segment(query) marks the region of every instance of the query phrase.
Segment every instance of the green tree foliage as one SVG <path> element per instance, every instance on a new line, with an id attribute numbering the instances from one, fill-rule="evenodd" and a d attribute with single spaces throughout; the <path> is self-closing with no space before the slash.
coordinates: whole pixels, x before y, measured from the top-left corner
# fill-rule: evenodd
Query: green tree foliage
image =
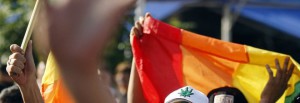
<path id="1" fill-rule="evenodd" d="M 119 27 L 116 31 L 114 37 L 108 44 L 106 49 L 105 50 L 103 59 L 106 61 L 109 71 L 113 73 L 115 72 L 115 68 L 120 62 L 125 61 L 131 62 L 132 58 L 131 46 L 129 41 L 129 37 L 131 26 L 133 26 L 133 15 L 126 15 L 123 21 L 119 26 Z"/>
<path id="2" fill-rule="evenodd" d="M 10 53 L 9 49 L 10 44 L 14 43 L 17 44 L 21 44 L 23 37 L 27 27 L 31 12 L 35 3 L 35 1 L 33 0 L 0 0 L 0 54 L 2 59 L 2 61 L 4 57 L 4 61 Z"/>
<path id="3" fill-rule="evenodd" d="M 10 53 L 9 49 L 8 49 L 11 44 L 21 44 L 24 35 L 33 9 L 33 7 L 35 4 L 35 0 L 0 0 L 0 55 L 2 59 L 2 63 L 6 61 Z M 104 58 L 107 63 L 108 66 L 111 71 L 114 72 L 114 69 L 117 64 L 122 61 L 127 60 L 131 61 L 131 51 L 129 41 L 129 31 L 124 27 L 124 23 L 121 23 L 120 27 L 117 31 L 114 39 L 111 40 L 104 54 Z M 132 23 L 133 25 L 133 19 L 132 21 L 133 16 L 132 15 L 130 16 L 126 16 L 125 20 L 123 21 L 129 21 L 131 25 Z"/>

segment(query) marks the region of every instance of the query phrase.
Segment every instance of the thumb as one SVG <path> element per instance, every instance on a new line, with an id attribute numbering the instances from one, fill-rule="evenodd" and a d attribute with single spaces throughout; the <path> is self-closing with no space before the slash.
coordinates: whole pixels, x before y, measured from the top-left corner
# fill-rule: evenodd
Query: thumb
<path id="1" fill-rule="evenodd" d="M 30 40 L 27 47 L 25 54 L 26 60 L 33 60 L 32 51 L 32 40 Z"/>

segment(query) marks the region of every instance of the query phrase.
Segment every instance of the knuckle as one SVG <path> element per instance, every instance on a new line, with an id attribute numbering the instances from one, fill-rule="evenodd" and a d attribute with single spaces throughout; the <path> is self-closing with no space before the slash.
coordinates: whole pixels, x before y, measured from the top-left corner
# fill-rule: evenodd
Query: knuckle
<path id="1" fill-rule="evenodd" d="M 17 64 L 17 59 L 10 59 L 10 63 L 8 64 L 15 65 Z"/>
<path id="2" fill-rule="evenodd" d="M 11 72 L 12 66 L 7 66 L 6 71 L 7 72 L 9 72 L 7 73 Z"/>
<path id="3" fill-rule="evenodd" d="M 10 59 L 17 59 L 23 56 L 19 53 L 17 51 L 15 54 L 14 52 L 11 56 L 10 54 Z"/>
<path id="4" fill-rule="evenodd" d="M 10 59 L 8 59 L 7 64 L 7 68 L 10 64 Z"/>
<path id="5" fill-rule="evenodd" d="M 15 54 L 13 52 L 10 56 L 9 54 L 9 59 L 13 58 Z"/>
<path id="6" fill-rule="evenodd" d="M 8 73 L 11 77 L 12 75 L 17 73 L 18 72 L 14 69 L 10 69 Z"/>
<path id="7" fill-rule="evenodd" d="M 14 65 L 18 65 L 22 64 L 20 60 L 16 59 L 11 59 L 11 63 L 10 64 Z"/>
<path id="8" fill-rule="evenodd" d="M 22 63 L 19 63 L 19 65 L 23 68 L 26 66 Z"/>
<path id="9" fill-rule="evenodd" d="M 17 67 L 12 65 L 10 69 L 10 72 L 15 71 L 15 70 Z"/>
<path id="10" fill-rule="evenodd" d="M 15 66 L 14 65 L 14 69 L 13 67 L 10 73 L 19 73 L 21 71 L 20 68 L 19 68 Z"/>

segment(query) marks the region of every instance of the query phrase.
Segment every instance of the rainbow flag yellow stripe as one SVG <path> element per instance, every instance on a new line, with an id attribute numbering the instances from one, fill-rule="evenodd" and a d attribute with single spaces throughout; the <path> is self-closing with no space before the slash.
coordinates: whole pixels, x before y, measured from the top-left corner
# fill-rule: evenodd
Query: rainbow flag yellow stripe
<path id="1" fill-rule="evenodd" d="M 52 53 L 50 51 L 50 53 L 47 60 L 46 67 L 44 75 L 42 79 L 42 86 L 41 90 L 43 99 L 44 99 L 45 103 L 75 103 L 65 88 L 60 77 L 60 75 L 58 71 L 59 68 L 54 57 Z"/>

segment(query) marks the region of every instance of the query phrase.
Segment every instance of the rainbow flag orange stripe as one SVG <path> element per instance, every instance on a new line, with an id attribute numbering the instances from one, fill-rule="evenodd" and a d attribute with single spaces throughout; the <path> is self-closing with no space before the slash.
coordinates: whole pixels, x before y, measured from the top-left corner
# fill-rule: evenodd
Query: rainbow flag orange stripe
<path id="1" fill-rule="evenodd" d="M 207 94 L 211 90 L 219 87 L 228 86 L 232 86 L 237 88 L 243 92 L 249 103 L 259 103 L 260 95 L 269 77 L 264 65 L 269 64 L 272 68 L 273 72 L 276 72 L 274 60 L 277 57 L 282 64 L 287 55 L 243 45 L 227 42 L 189 32 L 166 24 L 151 17 L 146 17 L 143 31 L 144 35 L 140 38 L 134 37 L 132 44 L 134 58 L 136 62 L 137 70 L 141 79 L 144 95 L 149 103 L 163 103 L 164 99 L 168 94 L 177 89 L 186 85 L 189 85 Z M 289 87 L 277 103 L 290 102 L 300 91 L 300 67 L 298 63 L 291 58 L 292 62 L 297 65 L 289 82 Z"/>

